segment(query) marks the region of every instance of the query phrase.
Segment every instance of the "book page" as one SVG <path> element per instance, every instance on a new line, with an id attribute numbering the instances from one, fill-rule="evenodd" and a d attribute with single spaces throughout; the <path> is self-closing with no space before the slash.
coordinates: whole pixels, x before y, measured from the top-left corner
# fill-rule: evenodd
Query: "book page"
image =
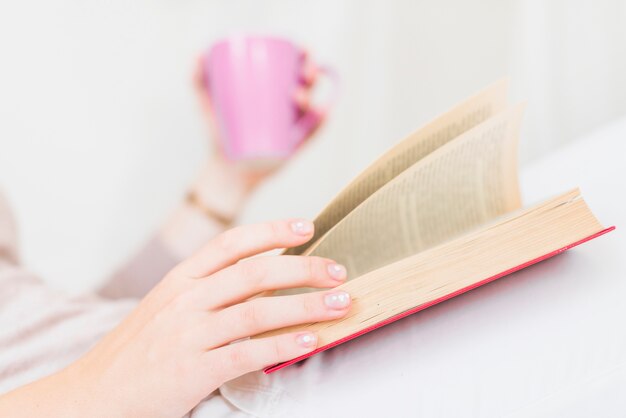
<path id="1" fill-rule="evenodd" d="M 506 102 L 507 81 L 503 80 L 494 84 L 436 119 L 407 137 L 381 157 L 355 179 L 331 201 L 331 203 L 314 219 L 315 229 L 315 235 L 309 242 L 301 246 L 287 250 L 285 254 L 297 254 L 301 253 L 373 193 L 415 163 L 446 143 L 504 109 Z"/>
<path id="2" fill-rule="evenodd" d="M 373 194 L 337 224 L 305 252 L 305 254 L 332 258 L 347 267 L 350 277 L 357 277 L 375 269 L 425 250 L 479 226 L 499 216 L 519 208 L 521 204 L 517 175 L 517 141 L 523 106 L 519 105 L 507 109 L 456 138 L 412 166 Z"/>
<path id="3" fill-rule="evenodd" d="M 267 332 L 254 337 L 259 338 L 291 332 L 314 331 L 318 336 L 319 346 L 330 344 L 376 325 L 385 323 L 388 319 L 454 295 L 459 292 L 495 279 L 523 267 L 555 254 L 607 230 L 600 224 L 586 204 L 579 191 L 575 189 L 527 209 L 510 213 L 487 225 L 430 249 L 373 271 L 339 286 L 338 289 L 346 291 L 352 296 L 352 307 L 347 316 L 334 320 L 292 326 Z"/>

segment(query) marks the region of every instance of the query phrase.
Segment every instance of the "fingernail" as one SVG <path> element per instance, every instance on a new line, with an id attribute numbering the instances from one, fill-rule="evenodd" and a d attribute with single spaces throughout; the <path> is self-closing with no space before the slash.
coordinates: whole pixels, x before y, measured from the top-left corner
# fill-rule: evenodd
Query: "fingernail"
<path id="1" fill-rule="evenodd" d="M 296 339 L 297 344 L 303 347 L 309 348 L 317 345 L 317 337 L 315 334 L 311 333 L 302 333 L 297 336 Z"/>
<path id="2" fill-rule="evenodd" d="M 348 293 L 340 291 L 342 292 L 335 292 L 327 294 L 324 298 L 324 302 L 327 307 L 334 309 L 343 309 L 350 305 L 350 296 Z"/>
<path id="3" fill-rule="evenodd" d="M 291 222 L 291 228 L 294 233 L 305 236 L 311 234 L 313 231 L 314 227 L 312 222 L 305 220 L 298 220 Z"/>
<path id="4" fill-rule="evenodd" d="M 328 272 L 331 277 L 332 278 L 339 281 L 343 281 L 345 280 L 347 276 L 347 272 L 346 268 L 342 265 L 340 264 L 332 263 L 327 266 L 327 268 Z"/>

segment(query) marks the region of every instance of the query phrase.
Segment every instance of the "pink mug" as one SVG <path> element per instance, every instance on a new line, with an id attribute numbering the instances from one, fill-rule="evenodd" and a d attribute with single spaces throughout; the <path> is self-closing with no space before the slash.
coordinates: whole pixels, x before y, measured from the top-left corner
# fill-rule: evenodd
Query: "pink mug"
<path id="1" fill-rule="evenodd" d="M 303 73 L 305 60 L 305 52 L 287 40 L 273 37 L 239 36 L 220 41 L 213 46 L 204 58 L 204 74 L 219 137 L 226 157 L 232 160 L 263 167 L 278 163 L 291 156 L 301 143 L 319 124 L 328 107 L 321 109 L 313 109 L 303 113 L 299 111 L 294 99 L 294 94 L 304 83 Z M 318 71 L 327 75 L 336 83 L 337 79 L 335 73 L 327 68 L 318 67 Z"/>

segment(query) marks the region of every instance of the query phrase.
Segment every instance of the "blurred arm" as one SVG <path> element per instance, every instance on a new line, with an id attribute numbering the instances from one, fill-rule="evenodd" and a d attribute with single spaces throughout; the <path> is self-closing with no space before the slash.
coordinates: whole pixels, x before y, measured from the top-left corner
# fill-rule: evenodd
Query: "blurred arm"
<path id="1" fill-rule="evenodd" d="M 193 253 L 203 244 L 219 233 L 226 229 L 236 220 L 247 198 L 254 188 L 256 181 L 216 155 L 202 170 L 197 178 L 192 184 L 187 194 L 152 238 L 102 286 L 98 293 L 109 298 L 142 297 L 176 264 Z"/>

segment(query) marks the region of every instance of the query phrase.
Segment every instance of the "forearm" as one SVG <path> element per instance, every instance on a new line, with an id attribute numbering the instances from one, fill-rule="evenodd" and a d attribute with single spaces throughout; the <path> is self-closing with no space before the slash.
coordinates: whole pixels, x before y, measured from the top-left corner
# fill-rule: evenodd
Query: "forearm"
<path id="1" fill-rule="evenodd" d="M 106 282 L 99 292 L 103 296 L 111 298 L 132 297 L 141 298 L 178 262 L 194 253 L 199 247 L 231 225 L 235 221 L 254 185 L 249 179 L 243 177 L 229 164 L 215 158 L 203 168 L 180 203 L 148 242 Z"/>
<path id="2" fill-rule="evenodd" d="M 100 402 L 89 390 L 79 388 L 76 384 L 80 381 L 71 377 L 69 372 L 65 370 L 16 389 L 6 394 L 0 396 L 0 416 L 15 417 L 15 418 L 40 416 L 66 418 L 90 416 L 97 414 L 104 416 L 116 416 L 112 409 L 95 411 L 97 409 L 119 407 L 110 402 Z"/>

